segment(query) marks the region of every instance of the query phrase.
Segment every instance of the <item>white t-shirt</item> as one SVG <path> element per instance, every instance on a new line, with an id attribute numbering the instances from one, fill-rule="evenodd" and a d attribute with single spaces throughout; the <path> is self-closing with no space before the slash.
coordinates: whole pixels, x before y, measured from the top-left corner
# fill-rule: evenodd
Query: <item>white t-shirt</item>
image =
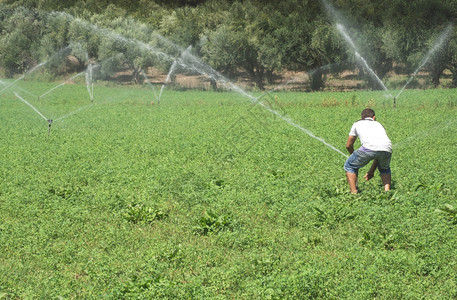
<path id="1" fill-rule="evenodd" d="M 351 128 L 349 135 L 359 137 L 361 144 L 361 148 L 362 148 L 374 151 L 381 151 L 392 152 L 392 145 L 390 139 L 389 139 L 383 126 L 379 122 L 375 121 L 371 118 L 367 118 L 355 122 Z"/>

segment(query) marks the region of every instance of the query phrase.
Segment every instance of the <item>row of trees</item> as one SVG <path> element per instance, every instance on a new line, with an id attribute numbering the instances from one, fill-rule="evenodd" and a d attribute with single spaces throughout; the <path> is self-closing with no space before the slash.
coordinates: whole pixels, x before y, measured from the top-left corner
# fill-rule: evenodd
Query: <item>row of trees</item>
<path id="1" fill-rule="evenodd" d="M 0 67 L 5 76 L 13 76 L 24 71 L 69 45 L 81 45 L 72 47 L 82 67 L 89 61 L 109 61 L 104 67 L 107 73 L 115 71 L 116 67 L 128 63 L 137 81 L 141 70 L 151 66 L 162 68 L 165 73 L 188 46 L 192 46 L 192 52 L 206 63 L 230 78 L 236 78 L 242 70 L 258 88 L 263 89 L 266 82 L 273 81 L 277 73 L 285 70 L 306 71 L 310 74 L 312 90 L 318 90 L 324 86 L 324 73 L 329 72 L 338 73 L 346 69 L 357 69 L 362 73 L 367 72 L 357 61 L 357 57 L 336 29 L 336 23 L 342 23 L 354 41 L 358 50 L 379 77 L 383 78 L 389 72 L 394 70 L 399 73 L 411 74 L 437 42 L 438 37 L 452 22 L 457 12 L 457 0 L 413 0 L 409 1 L 397 0 L 380 1 L 372 0 L 327 1 L 305 0 L 259 1 L 217 1 L 177 0 L 173 1 L 123 0 L 84 0 L 76 1 L 54 0 L 0 0 Z M 457 87 L 457 42 L 453 29 L 441 48 L 425 66 L 437 86 L 441 75 L 447 68 L 453 75 L 453 85 Z M 366 75 L 367 85 L 375 89 L 380 87 Z"/>

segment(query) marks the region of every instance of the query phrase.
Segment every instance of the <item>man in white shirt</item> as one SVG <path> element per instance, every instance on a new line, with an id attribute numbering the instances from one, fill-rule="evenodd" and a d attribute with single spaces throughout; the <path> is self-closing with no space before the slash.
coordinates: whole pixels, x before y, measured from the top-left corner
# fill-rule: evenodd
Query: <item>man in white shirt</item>
<path id="1" fill-rule="evenodd" d="M 373 160 L 371 168 L 364 177 L 367 181 L 374 177 L 374 171 L 378 168 L 385 191 L 389 191 L 391 183 L 391 172 L 390 165 L 392 150 L 392 145 L 383 126 L 374 119 L 376 119 L 374 110 L 367 108 L 362 111 L 360 120 L 354 123 L 350 131 L 346 145 L 347 150 L 351 155 L 346 161 L 344 167 L 351 192 L 355 195 L 358 191 L 357 184 L 358 170 Z M 361 143 L 361 147 L 354 151 L 354 143 L 359 136 Z"/>

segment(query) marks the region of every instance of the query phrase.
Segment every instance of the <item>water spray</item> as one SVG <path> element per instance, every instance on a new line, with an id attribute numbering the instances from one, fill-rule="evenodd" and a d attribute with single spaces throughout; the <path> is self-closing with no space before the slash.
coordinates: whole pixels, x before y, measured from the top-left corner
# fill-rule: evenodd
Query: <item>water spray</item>
<path id="1" fill-rule="evenodd" d="M 377 83 L 382 87 L 389 97 L 394 98 L 394 97 L 382 81 L 368 64 L 366 60 L 361 56 L 355 44 L 347 32 L 346 28 L 340 23 L 336 23 L 336 27 L 345 40 L 348 45 L 352 48 L 356 57 L 361 63 L 368 72 L 372 78 L 374 78 Z M 330 17 L 335 19 L 341 23 L 342 18 L 340 14 L 325 0 L 321 0 L 321 3 L 325 6 L 326 11 Z"/>
<path id="2" fill-rule="evenodd" d="M 46 117 L 41 113 L 41 112 L 32 105 L 18 94 L 15 92 L 14 91 L 14 95 L 19 99 L 24 102 L 24 103 L 30 107 L 38 114 L 44 119 L 47 121 L 50 119 Z"/>
<path id="3" fill-rule="evenodd" d="M 19 86 L 16 85 L 14 88 L 19 90 L 35 98 L 37 98 L 37 100 L 40 100 L 40 97 L 23 88 Z"/>
<path id="4" fill-rule="evenodd" d="M 418 67 L 400 91 L 395 97 L 391 94 L 387 88 L 378 76 L 374 72 L 369 66 L 365 59 L 361 56 L 357 49 L 357 48 L 344 27 L 341 23 L 337 23 L 336 26 L 338 30 L 342 35 L 348 44 L 353 50 L 357 58 L 359 59 L 370 74 L 380 85 L 389 95 L 393 100 L 393 105 L 396 109 L 396 103 L 399 97 L 407 86 L 408 86 L 417 74 L 424 66 L 428 62 L 435 52 L 436 52 L 442 47 L 444 43 L 448 38 L 453 28 L 453 23 L 449 24 L 442 33 L 433 47 L 429 51 L 424 58 Z M 325 0 L 321 0 L 321 1 L 330 17 L 340 20 L 342 19 L 339 13 Z"/>
<path id="5" fill-rule="evenodd" d="M 61 49 L 46 60 L 35 66 L 33 68 L 26 72 L 21 76 L 9 84 L 1 90 L 0 91 L 0 92 L 4 92 L 2 91 L 6 90 L 17 83 L 18 81 L 22 80 L 26 76 L 34 72 L 40 68 L 45 65 L 56 56 L 60 55 L 72 47 L 70 45 Z"/>
<path id="6" fill-rule="evenodd" d="M 250 99 L 252 104 L 258 104 L 264 109 L 277 116 L 288 124 L 305 133 L 312 138 L 317 140 L 322 143 L 326 146 L 342 155 L 347 158 L 349 156 L 344 153 L 326 141 L 322 138 L 315 135 L 309 130 L 296 123 L 290 118 L 285 116 L 276 110 L 273 109 L 258 101 L 265 95 L 256 98 L 252 95 L 230 81 L 218 72 L 209 66 L 204 64 L 196 57 L 186 51 L 183 54 L 181 58 L 176 60 L 177 64 L 178 64 L 184 68 L 198 73 L 206 76 L 225 85 L 229 89 L 233 90 L 237 92 L 241 95 L 246 97 Z"/>
<path id="7" fill-rule="evenodd" d="M 9 84 L 1 90 L 0 91 L 1 92 L 5 91 L 6 90 L 10 87 L 14 85 L 17 82 L 21 80 L 27 75 L 33 72 L 48 62 L 46 61 L 43 62 L 33 67 L 32 69 L 25 73 L 21 76 Z"/>
<path id="8" fill-rule="evenodd" d="M 23 102 L 30 107 L 39 115 L 44 119 L 45 119 L 48 124 L 48 136 L 49 136 L 51 128 L 52 123 L 66 118 L 80 112 L 81 111 L 91 106 L 93 106 L 93 103 L 90 104 L 80 108 L 65 115 L 53 120 L 53 119 L 45 117 L 41 112 L 26 100 L 18 94 L 19 93 L 14 92 L 14 95 Z"/>
<path id="9" fill-rule="evenodd" d="M 453 24 L 449 24 L 441 34 L 434 46 L 431 48 L 421 62 L 419 66 L 414 72 L 406 83 L 402 88 L 395 98 L 397 98 L 402 94 L 405 89 L 411 82 L 416 76 L 419 71 L 423 68 L 433 55 L 436 52 L 442 47 L 444 43 L 448 38 L 453 28 Z"/>
<path id="10" fill-rule="evenodd" d="M 227 79 L 225 77 L 208 65 L 203 63 L 202 61 L 185 50 L 183 51 L 176 45 L 159 35 L 156 35 L 168 44 L 173 44 L 177 50 L 179 48 L 182 54 L 180 58 L 175 57 L 157 49 L 149 44 L 135 39 L 128 39 L 112 31 L 106 29 L 102 29 L 97 26 L 78 19 L 66 13 L 58 12 L 54 12 L 50 14 L 63 16 L 70 19 L 78 22 L 82 25 L 87 26 L 94 31 L 100 32 L 109 36 L 122 42 L 134 44 L 163 58 L 168 61 L 172 61 L 172 67 L 167 77 L 168 81 L 175 68 L 179 65 L 186 69 L 208 77 L 213 80 L 220 82 L 230 90 L 236 91 L 237 93 L 250 99 L 253 104 L 258 103 L 265 109 L 276 115 L 289 124 L 307 134 L 311 137 L 321 142 L 328 147 L 346 157 L 346 155 L 323 139 L 314 135 L 311 131 L 297 124 L 277 111 L 262 104 L 253 96 Z M 49 119 L 44 117 L 40 112 L 27 102 L 22 100 L 48 121 Z M 162 86 L 161 92 L 159 95 L 159 100 L 162 92 L 164 86 Z"/>
<path id="11" fill-rule="evenodd" d="M 94 97 L 93 90 L 94 92 L 93 77 L 93 67 L 91 63 L 90 62 L 86 71 L 86 87 L 91 100 L 91 103 L 93 103 Z"/>
<path id="12" fill-rule="evenodd" d="M 39 99 L 42 98 L 56 89 L 65 85 L 69 82 L 80 76 L 85 73 L 87 72 L 85 71 L 83 71 L 71 77 L 65 81 L 54 87 L 49 90 L 38 97 Z"/>
<path id="13" fill-rule="evenodd" d="M 145 73 L 143 69 L 141 69 L 141 73 L 143 77 L 146 81 L 148 85 L 152 90 L 156 100 L 157 100 L 157 103 L 160 104 L 160 99 L 157 94 L 154 87 L 149 79 Z"/>
<path id="14" fill-rule="evenodd" d="M 179 62 L 175 59 L 172 64 L 168 73 L 165 81 L 162 85 L 160 90 L 158 102 L 160 102 L 163 90 L 165 86 L 171 78 L 171 77 L 174 73 L 178 63 Z M 183 58 L 189 53 L 192 48 L 192 46 L 190 46 L 184 50 L 181 55 L 181 58 Z"/>
<path id="15" fill-rule="evenodd" d="M 100 64 L 96 65 L 89 64 L 88 70 L 79 73 L 73 76 L 66 81 L 52 88 L 46 92 L 39 96 L 37 96 L 18 86 L 14 87 L 32 96 L 37 98 L 39 100 L 56 89 L 64 85 L 69 81 L 74 79 L 86 72 L 86 86 L 88 90 L 89 94 L 91 98 L 91 104 L 87 105 L 69 113 L 54 120 L 46 117 L 36 108 L 22 97 L 18 93 L 14 92 L 14 95 L 23 102 L 34 110 L 38 114 L 44 119 L 48 122 L 48 135 L 50 134 L 51 126 L 53 122 L 61 120 L 65 118 L 73 115 L 93 105 L 93 84 L 91 81 L 92 79 L 93 69 L 100 66 Z M 7 86 L 7 88 L 11 86 L 16 82 L 35 70 L 39 67 L 45 64 L 47 62 L 43 62 L 35 67 L 30 71 L 23 75 L 12 83 Z M 107 59 L 102 62 L 103 63 L 112 59 L 117 56 L 114 56 Z M 1 84 L 5 85 L 3 81 L 1 81 Z"/>
<path id="16" fill-rule="evenodd" d="M 44 119 L 48 122 L 48 136 L 50 135 L 51 125 L 53 121 L 52 119 L 47 118 L 37 109 L 27 101 L 18 94 L 15 92 L 14 91 L 14 95 L 19 99 L 24 102 L 24 103 L 30 107 L 38 114 Z"/>
<path id="17" fill-rule="evenodd" d="M 92 102 L 91 104 L 89 104 L 85 106 L 81 107 L 76 110 L 69 113 L 58 118 L 54 120 L 54 122 L 59 121 L 80 112 L 85 109 L 94 105 Z"/>
<path id="18" fill-rule="evenodd" d="M 269 107 L 268 107 L 264 104 L 259 102 L 259 106 L 260 105 L 265 109 L 277 116 L 289 124 L 305 133 L 309 136 L 317 140 L 322 143 L 326 146 L 342 155 L 343 156 L 347 158 L 350 157 L 326 141 L 322 138 L 315 135 L 309 130 L 299 125 L 294 122 L 289 118 L 283 115 L 277 111 Z"/>
<path id="19" fill-rule="evenodd" d="M 337 22 L 336 26 L 338 30 L 342 35 L 346 41 L 350 46 L 354 52 L 357 58 L 363 65 L 368 72 L 389 95 L 392 98 L 394 98 L 385 85 L 382 81 L 370 67 L 367 62 L 359 53 L 356 46 L 355 45 L 351 38 L 348 34 L 345 28 L 342 24 L 338 23 Z"/>

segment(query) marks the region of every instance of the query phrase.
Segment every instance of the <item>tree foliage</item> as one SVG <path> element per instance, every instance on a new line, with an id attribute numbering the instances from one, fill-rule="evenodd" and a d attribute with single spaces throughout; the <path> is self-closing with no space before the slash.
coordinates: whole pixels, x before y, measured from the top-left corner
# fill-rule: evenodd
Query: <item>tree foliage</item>
<path id="1" fill-rule="evenodd" d="M 123 54 L 116 59 L 123 65 L 128 65 L 133 74 L 134 80 L 139 81 L 139 73 L 144 67 L 160 65 L 165 71 L 171 64 L 172 58 L 160 59 L 155 52 L 146 51 L 148 47 L 158 47 L 172 56 L 179 57 L 179 53 L 189 46 L 207 63 L 230 78 L 247 75 L 258 88 L 263 89 L 266 82 L 272 82 L 278 72 L 288 70 L 309 72 L 312 90 L 321 89 L 325 84 L 325 73 L 338 73 L 345 69 L 358 70 L 371 89 L 379 88 L 358 60 L 353 50 L 349 47 L 336 29 L 336 23 L 343 23 L 353 39 L 358 51 L 382 80 L 391 70 L 408 74 L 412 73 L 434 44 L 437 36 L 457 15 L 457 0 L 406 1 L 343 0 L 326 1 L 300 0 L 262 1 L 258 0 L 231 1 L 199 0 L 152 1 L 148 0 L 101 0 L 58 1 L 54 0 L 0 0 L 0 69 L 8 76 L 23 72 L 32 65 L 71 44 L 78 44 L 87 51 L 87 57 L 92 60 L 106 59 L 116 54 Z M 436 56 L 423 68 L 430 73 L 432 83 L 437 85 L 444 70 L 449 69 L 457 85 L 457 53 L 453 29 L 447 42 Z M 93 28 L 107 28 L 119 35 L 117 36 Z M 78 59 L 80 64 L 85 64 L 87 59 Z M 128 42 L 129 38 L 144 44 Z"/>

